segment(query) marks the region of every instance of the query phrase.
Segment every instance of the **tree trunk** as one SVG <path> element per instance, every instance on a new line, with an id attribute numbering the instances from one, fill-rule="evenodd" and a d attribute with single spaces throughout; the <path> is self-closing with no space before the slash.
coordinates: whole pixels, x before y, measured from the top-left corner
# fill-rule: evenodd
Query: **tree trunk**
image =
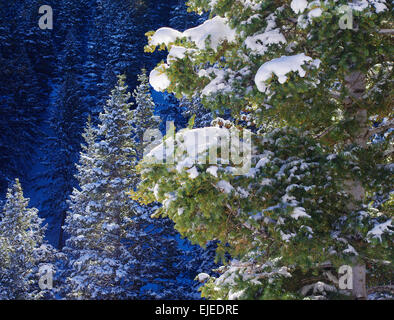
<path id="1" fill-rule="evenodd" d="M 353 289 L 352 291 L 354 299 L 359 300 L 367 300 L 366 279 L 366 269 L 365 265 L 357 265 L 353 267 Z"/>
<path id="2" fill-rule="evenodd" d="M 353 285 L 352 294 L 354 299 L 359 300 L 367 300 L 366 279 L 366 267 L 364 264 L 355 262 L 352 269 L 353 273 L 352 277 L 353 279 Z M 358 202 L 363 200 L 365 196 L 365 190 L 359 180 L 349 180 L 345 182 L 345 188 L 349 194 L 353 197 L 353 200 L 349 202 L 348 207 L 348 211 L 356 211 L 359 207 Z"/>
<path id="3" fill-rule="evenodd" d="M 348 107 L 354 107 L 354 103 L 362 99 L 366 89 L 366 79 L 364 74 L 358 71 L 354 71 L 345 78 L 346 86 L 349 91 L 349 96 L 345 101 L 345 105 Z M 361 109 L 356 106 L 357 110 L 353 113 L 354 119 L 358 125 L 357 131 L 352 136 L 348 142 L 349 146 L 355 144 L 362 148 L 365 148 L 367 144 L 367 139 L 368 127 L 367 123 L 368 119 L 368 114 L 366 109 Z M 357 261 L 353 267 L 353 285 L 352 294 L 355 300 L 367 300 L 366 279 L 366 265 Z M 345 189 L 353 199 L 349 202 L 348 209 L 350 211 L 354 211 L 358 210 L 365 197 L 365 190 L 360 180 L 349 178 L 350 179 L 344 182 Z"/>

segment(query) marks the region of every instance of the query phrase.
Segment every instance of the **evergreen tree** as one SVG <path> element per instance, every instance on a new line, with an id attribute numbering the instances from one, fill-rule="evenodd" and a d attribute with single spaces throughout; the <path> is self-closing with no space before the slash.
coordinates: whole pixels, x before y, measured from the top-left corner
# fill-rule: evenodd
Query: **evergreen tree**
<path id="1" fill-rule="evenodd" d="M 143 69 L 141 74 L 138 77 L 139 84 L 134 92 L 133 96 L 135 100 L 136 107 L 133 112 L 133 118 L 132 120 L 133 130 L 135 134 L 135 139 L 137 143 L 136 150 L 138 159 L 142 159 L 145 149 L 150 142 L 151 141 L 145 141 L 147 137 L 144 137 L 148 130 L 158 129 L 160 124 L 160 120 L 158 116 L 154 116 L 154 107 L 155 105 L 150 93 L 150 87 L 146 73 L 146 69 Z"/>
<path id="2" fill-rule="evenodd" d="M 15 183 L 8 189 L 6 201 L 1 215 L 0 226 L 0 299 L 16 300 L 39 299 L 47 293 L 40 290 L 39 285 L 39 267 L 44 264 L 49 265 L 54 261 L 54 252 L 53 248 L 44 242 L 44 236 L 45 228 L 41 226 L 43 220 L 38 217 L 38 210 L 34 208 L 28 208 L 29 199 L 24 198 L 22 188 L 18 179 L 16 179 Z"/>
<path id="3" fill-rule="evenodd" d="M 136 176 L 134 172 L 135 150 L 130 123 L 132 115 L 129 101 L 130 95 L 127 91 L 123 76 L 119 76 L 118 82 L 100 116 L 100 126 L 96 134 L 89 122 L 84 135 L 86 144 L 82 153 L 77 177 L 80 183 L 81 190 L 74 190 L 70 203 L 70 211 L 67 217 L 65 230 L 70 236 L 66 243 L 65 251 L 69 253 L 69 263 L 71 271 L 67 281 L 70 291 L 68 297 L 79 299 L 124 299 L 134 297 L 132 267 L 134 260 L 126 245 L 128 236 L 126 231 L 131 222 L 131 203 L 126 194 L 129 189 L 134 188 L 136 181 Z M 97 134 L 101 137 L 99 142 L 95 142 Z"/>
<path id="4" fill-rule="evenodd" d="M 151 72 L 150 81 L 154 88 L 175 93 L 177 97 L 201 95 L 204 106 L 212 110 L 229 109 L 235 119 L 257 127 L 253 140 L 252 166 L 248 173 L 237 176 L 231 174 L 237 164 L 218 164 L 214 169 L 203 164 L 193 165 L 184 158 L 177 159 L 183 166 L 146 163 L 142 168 L 143 182 L 135 198 L 143 197 L 146 201 L 172 202 L 159 211 L 175 221 L 177 229 L 195 242 L 203 244 L 208 240 L 219 239 L 219 253 L 229 252 L 233 258 L 230 264 L 223 267 L 219 278 L 212 277 L 203 288 L 203 296 L 217 299 L 301 298 L 308 296 L 319 299 L 350 293 L 339 289 L 333 273 L 342 265 L 351 265 L 353 269 L 353 298 L 367 299 L 367 289 L 386 284 L 390 278 L 385 261 L 392 261 L 393 232 L 392 227 L 392 131 L 393 123 L 391 106 L 392 92 L 390 88 L 392 75 L 390 20 L 391 4 L 382 2 L 352 3 L 345 1 L 328 2 L 286 1 L 208 1 L 190 0 L 189 7 L 197 12 L 210 11 L 210 19 L 196 28 L 181 32 L 165 28 L 149 34 L 148 52 L 158 45 L 169 49 L 171 58 Z M 341 27 L 346 16 L 337 11 L 341 5 L 348 5 L 357 22 L 357 30 Z M 193 133 L 219 133 L 216 128 L 180 133 L 175 138 L 179 144 Z M 366 280 L 366 267 L 374 271 Z"/>

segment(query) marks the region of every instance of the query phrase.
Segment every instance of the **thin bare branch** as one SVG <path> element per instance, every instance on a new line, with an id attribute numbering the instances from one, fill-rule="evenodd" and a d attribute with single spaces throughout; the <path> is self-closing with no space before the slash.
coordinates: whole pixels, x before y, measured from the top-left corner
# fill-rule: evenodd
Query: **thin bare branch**
<path id="1" fill-rule="evenodd" d="M 394 34 L 394 29 L 381 29 L 379 32 L 379 34 Z"/>
<path id="2" fill-rule="evenodd" d="M 376 134 L 378 134 L 386 131 L 389 129 L 394 128 L 394 119 L 390 119 L 383 124 L 378 127 L 370 129 L 368 131 L 366 135 L 366 137 L 367 139 Z"/>

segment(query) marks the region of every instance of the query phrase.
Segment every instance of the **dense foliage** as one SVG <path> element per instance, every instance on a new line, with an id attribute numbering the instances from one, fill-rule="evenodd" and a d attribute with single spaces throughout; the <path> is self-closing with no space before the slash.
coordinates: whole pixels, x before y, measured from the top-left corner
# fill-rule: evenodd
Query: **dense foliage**
<path id="1" fill-rule="evenodd" d="M 213 171 L 200 162 L 186 161 L 191 153 L 180 153 L 179 163 L 188 164 L 179 166 L 147 159 L 139 166 L 144 180 L 134 198 L 149 202 L 157 199 L 164 204 L 159 214 L 170 216 L 182 234 L 203 246 L 208 240 L 220 240 L 219 253 L 228 251 L 233 259 L 222 269 L 220 278 L 211 278 L 203 289 L 203 295 L 210 298 L 290 298 L 308 296 L 319 298 L 347 293 L 339 289 L 331 271 L 337 272 L 339 266 L 348 264 L 359 268 L 368 267 L 367 284 L 368 288 L 389 283 L 393 273 L 385 273 L 393 261 L 392 198 L 392 35 L 383 31 L 390 28 L 391 4 L 377 1 L 350 4 L 346 1 L 226 1 L 206 1 L 190 0 L 189 7 L 197 12 L 210 11 L 210 19 L 200 26 L 181 32 L 166 27 L 148 34 L 149 44 L 145 49 L 152 52 L 158 46 L 169 51 L 167 62 L 163 62 L 150 74 L 150 81 L 155 90 L 168 90 L 179 97 L 201 95 L 204 106 L 213 110 L 230 109 L 240 130 L 244 124 L 255 127 L 252 169 L 242 176 L 233 175 L 227 164 L 221 164 Z M 343 16 L 338 10 L 341 4 L 350 6 L 354 15 L 354 28 L 341 28 L 340 20 Z M 355 274 L 353 294 L 357 298 L 366 298 L 365 273 Z M 181 149 L 187 132 L 181 132 L 175 138 L 175 154 Z M 377 284 L 375 274 L 386 274 Z M 205 148 L 199 156 L 205 157 Z"/>

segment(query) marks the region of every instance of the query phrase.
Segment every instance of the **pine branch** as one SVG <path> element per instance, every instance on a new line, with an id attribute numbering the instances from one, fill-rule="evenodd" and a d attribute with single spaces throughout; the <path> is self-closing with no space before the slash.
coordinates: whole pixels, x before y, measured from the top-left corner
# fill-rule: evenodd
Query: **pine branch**
<path id="1" fill-rule="evenodd" d="M 367 290 L 368 294 L 379 292 L 385 292 L 389 291 L 394 293 L 394 285 L 385 285 L 381 286 L 378 286 L 372 287 Z"/>
<path id="2" fill-rule="evenodd" d="M 322 132 L 314 136 L 315 139 L 319 139 L 325 136 L 333 130 L 336 126 L 336 124 L 332 125 Z"/>
<path id="3" fill-rule="evenodd" d="M 379 34 L 394 34 L 394 29 L 381 29 L 379 32 Z"/>
<path id="4" fill-rule="evenodd" d="M 369 129 L 366 135 L 366 139 L 368 139 L 372 136 L 376 134 L 378 134 L 388 130 L 394 128 L 394 119 L 391 119 L 387 121 L 387 122 L 380 126 L 375 128 Z"/>

